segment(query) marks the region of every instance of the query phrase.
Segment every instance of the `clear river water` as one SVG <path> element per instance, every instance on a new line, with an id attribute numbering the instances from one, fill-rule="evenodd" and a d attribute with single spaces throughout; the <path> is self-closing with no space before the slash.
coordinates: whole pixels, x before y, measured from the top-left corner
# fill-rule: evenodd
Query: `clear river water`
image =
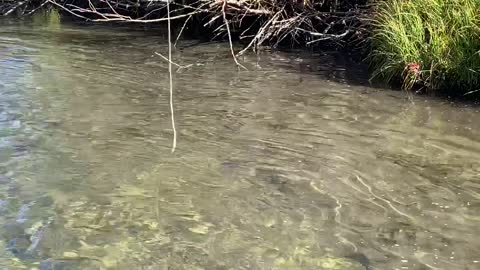
<path id="1" fill-rule="evenodd" d="M 248 70 L 239 70 L 231 58 L 228 44 L 180 40 L 174 53 L 174 61 L 185 66 L 174 71 L 174 101 L 179 147 L 171 154 L 172 134 L 168 98 L 167 62 L 154 52 L 166 55 L 167 43 L 163 32 L 127 26 L 119 27 L 59 23 L 54 20 L 0 21 L 0 269 L 172 269 L 365 270 L 424 269 L 469 270 L 480 269 L 480 117 L 478 106 L 419 96 L 409 96 L 402 92 L 368 87 L 364 68 L 335 53 L 315 54 L 303 51 L 250 53 L 239 59 Z"/>

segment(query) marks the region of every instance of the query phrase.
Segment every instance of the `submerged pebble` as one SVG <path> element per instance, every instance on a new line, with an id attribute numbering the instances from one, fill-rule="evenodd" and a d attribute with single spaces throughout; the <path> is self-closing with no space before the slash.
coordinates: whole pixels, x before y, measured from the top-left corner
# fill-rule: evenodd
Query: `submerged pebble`
<path id="1" fill-rule="evenodd" d="M 40 270 L 54 270 L 55 268 L 55 262 L 51 257 L 40 262 L 39 269 Z"/>
<path id="2" fill-rule="evenodd" d="M 28 236 L 19 236 L 19 237 L 11 239 L 7 244 L 6 249 L 18 256 L 23 256 L 27 251 L 31 243 L 27 237 Z"/>
<path id="3" fill-rule="evenodd" d="M 52 258 L 47 258 L 49 259 L 42 260 L 39 265 L 39 270 L 68 270 L 73 269 L 72 267 L 74 263 L 70 261 L 56 260 Z"/>
<path id="4" fill-rule="evenodd" d="M 8 205 L 8 201 L 1 199 L 0 200 L 0 212 L 2 212 L 6 210 Z"/>
<path id="5" fill-rule="evenodd" d="M 18 214 L 15 220 L 3 225 L 1 229 L 1 237 L 7 244 L 6 249 L 19 258 L 31 258 L 36 256 L 39 245 L 43 238 L 48 227 L 52 220 L 51 218 L 47 222 L 39 221 L 30 226 L 26 226 L 27 215 L 33 202 L 21 206 Z"/>
<path id="6" fill-rule="evenodd" d="M 11 179 L 6 175 L 0 174 L 0 184 L 6 184 L 10 183 Z"/>
<path id="7" fill-rule="evenodd" d="M 31 243 L 26 252 L 28 253 L 32 253 L 35 252 L 35 251 L 38 246 L 38 245 L 43 238 L 45 233 L 46 227 L 47 226 L 43 226 L 38 228 L 31 234 L 30 239 Z"/>
<path id="8" fill-rule="evenodd" d="M 77 253 L 73 252 L 69 251 L 71 252 L 65 252 L 63 253 L 63 257 L 70 259 L 76 258 L 80 256 Z"/>
<path id="9" fill-rule="evenodd" d="M 345 257 L 348 258 L 357 262 L 358 262 L 365 267 L 366 270 L 370 270 L 370 261 L 366 255 L 362 253 L 358 253 L 352 253 Z"/>
<path id="10" fill-rule="evenodd" d="M 24 228 L 23 228 L 21 224 L 15 223 L 8 223 L 2 226 L 1 234 L 2 238 L 6 239 L 7 240 L 15 238 L 25 234 Z"/>
<path id="11" fill-rule="evenodd" d="M 31 207 L 34 203 L 35 202 L 31 202 L 27 204 L 23 204 L 20 208 L 18 212 L 17 219 L 15 220 L 19 223 L 23 223 L 27 221 L 28 219 L 28 214 Z"/>

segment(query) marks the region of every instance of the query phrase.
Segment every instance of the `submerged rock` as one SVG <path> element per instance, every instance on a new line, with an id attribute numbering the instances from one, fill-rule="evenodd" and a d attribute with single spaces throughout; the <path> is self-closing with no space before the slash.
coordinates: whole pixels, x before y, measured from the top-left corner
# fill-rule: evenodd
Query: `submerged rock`
<path id="1" fill-rule="evenodd" d="M 43 231 L 35 231 L 32 235 L 26 232 L 22 224 L 16 223 L 10 223 L 3 226 L 2 234 L 2 238 L 7 242 L 6 249 L 16 256 L 20 258 L 31 257 L 38 245 L 43 235 Z"/>
<path id="2" fill-rule="evenodd" d="M 2 227 L 1 234 L 2 238 L 6 239 L 7 241 L 16 238 L 20 236 L 25 235 L 25 233 L 24 229 L 22 225 L 17 223 L 8 223 L 3 226 Z"/>
<path id="3" fill-rule="evenodd" d="M 62 270 L 77 269 L 75 268 L 74 267 L 74 262 L 72 261 L 58 260 L 56 260 L 52 258 L 48 258 L 40 262 L 39 266 L 39 270 Z"/>
<path id="4" fill-rule="evenodd" d="M 3 226 L 1 232 L 1 236 L 7 244 L 6 249 L 19 258 L 29 258 L 37 256 L 37 249 L 45 234 L 45 232 L 51 222 L 51 218 L 46 222 L 40 221 L 27 228 L 23 222 L 12 222 L 7 224 Z"/>
<path id="5" fill-rule="evenodd" d="M 362 253 L 357 253 L 359 252 L 350 254 L 347 256 L 346 257 L 359 263 L 365 267 L 365 270 L 370 270 L 370 261 L 366 255 Z"/>
<path id="6" fill-rule="evenodd" d="M 40 226 L 35 228 L 31 228 L 32 234 L 31 232 L 30 239 L 29 237 L 31 243 L 26 252 L 29 254 L 33 254 L 36 250 L 40 242 L 43 238 L 48 224 L 44 225 L 40 225 Z"/>
<path id="7" fill-rule="evenodd" d="M 17 256 L 24 257 L 28 249 L 31 244 L 27 236 L 23 235 L 19 236 L 12 239 L 7 243 L 6 249 L 13 253 L 13 254 Z"/>
<path id="8" fill-rule="evenodd" d="M 39 269 L 40 270 L 54 270 L 55 268 L 55 263 L 54 259 L 50 258 L 48 259 L 46 259 L 40 262 Z"/>
<path id="9" fill-rule="evenodd" d="M 0 184 L 9 184 L 11 182 L 11 178 L 6 175 L 2 174 L 0 174 Z"/>
<path id="10" fill-rule="evenodd" d="M 321 257 L 317 258 L 299 257 L 286 259 L 280 258 L 275 261 L 276 266 L 280 269 L 297 270 L 307 269 L 330 270 L 364 270 L 366 269 L 363 265 L 356 261 L 341 257 L 336 257 L 328 255 Z"/>
<path id="11" fill-rule="evenodd" d="M 23 223 L 27 221 L 28 217 L 28 213 L 29 213 L 31 206 L 36 202 L 31 202 L 27 204 L 23 204 L 20 208 L 18 212 L 17 219 L 16 221 L 19 223 Z"/>
<path id="12" fill-rule="evenodd" d="M 8 201 L 0 199 L 0 213 L 6 210 L 7 210 L 8 202 Z"/>

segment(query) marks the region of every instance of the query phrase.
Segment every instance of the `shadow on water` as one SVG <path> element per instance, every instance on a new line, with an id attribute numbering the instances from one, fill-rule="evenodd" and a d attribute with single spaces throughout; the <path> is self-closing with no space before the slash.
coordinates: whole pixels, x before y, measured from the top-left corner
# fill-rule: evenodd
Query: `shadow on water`
<path id="1" fill-rule="evenodd" d="M 382 269 L 426 269 L 473 270 L 479 264 L 480 245 L 477 241 L 480 191 L 480 126 L 477 107 L 456 107 L 446 102 L 422 97 L 405 98 L 402 92 L 376 91 L 366 85 L 364 70 L 337 54 L 307 54 L 298 51 L 249 54 L 241 57 L 249 71 L 241 71 L 234 65 L 227 44 L 204 43 L 174 52 L 175 61 L 190 68 L 176 70 L 174 99 L 179 138 L 178 151 L 170 153 L 171 137 L 166 62 L 153 54 L 167 49 L 163 34 L 159 32 L 126 31 L 99 26 L 80 27 L 70 24 L 56 25 L 4 24 L 0 31 L 0 209 L 0 266 L 8 269 L 37 268 L 42 269 L 331 269 L 345 270 Z M 185 39 L 180 45 L 196 43 Z"/>

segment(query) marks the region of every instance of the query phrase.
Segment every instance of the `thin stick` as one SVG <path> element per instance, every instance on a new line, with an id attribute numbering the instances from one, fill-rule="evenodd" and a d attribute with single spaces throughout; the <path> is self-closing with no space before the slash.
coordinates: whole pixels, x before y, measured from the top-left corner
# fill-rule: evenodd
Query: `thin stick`
<path id="1" fill-rule="evenodd" d="M 36 11 L 38 10 L 48 3 L 48 0 L 45 1 L 40 5 L 34 9 L 33 9 L 29 12 L 26 14 L 24 15 L 28 16 L 32 14 Z"/>
<path id="2" fill-rule="evenodd" d="M 236 55 L 241 55 L 243 54 L 253 46 L 254 50 L 255 48 L 255 47 L 259 45 L 259 43 L 258 41 L 264 32 L 270 25 L 274 21 L 275 21 L 280 14 L 283 9 L 282 10 L 278 12 L 262 26 L 255 36 L 247 46 Z"/>
<path id="3" fill-rule="evenodd" d="M 74 16 L 84 19 L 87 21 L 91 20 L 90 19 L 86 17 L 81 15 L 74 12 L 62 5 L 57 3 L 56 1 L 52 0 L 48 0 L 48 2 L 60 8 L 73 15 Z"/>
<path id="4" fill-rule="evenodd" d="M 169 62 L 177 67 L 178 67 L 177 72 L 184 69 L 187 69 L 193 66 L 193 64 L 183 65 L 181 65 L 177 63 L 172 61 L 166 57 L 161 54 L 157 52 L 154 52 L 155 54 L 159 56 L 166 61 Z"/>
<path id="5" fill-rule="evenodd" d="M 14 6 L 2 15 L 7 16 L 10 14 L 14 11 L 16 10 L 23 5 L 27 3 L 27 1 L 25 1 L 27 0 L 23 1 Z"/>
<path id="6" fill-rule="evenodd" d="M 177 134 L 175 124 L 174 114 L 173 99 L 173 85 L 172 64 L 172 52 L 171 31 L 170 6 L 170 1 L 167 1 L 167 13 L 168 43 L 168 57 L 169 61 L 168 65 L 169 75 L 169 85 L 170 99 L 169 101 L 170 105 L 171 121 L 173 132 L 173 140 L 171 152 L 173 153 L 175 151 L 177 142 Z"/>
<path id="7" fill-rule="evenodd" d="M 174 47 L 176 47 L 178 41 L 186 26 L 188 21 L 192 18 L 193 15 L 192 15 L 188 17 L 185 21 L 178 35 L 177 36 L 176 40 L 174 44 Z"/>
<path id="8" fill-rule="evenodd" d="M 119 21 L 124 21 L 140 23 L 150 23 L 166 21 L 171 20 L 178 19 L 191 16 L 191 15 L 195 15 L 200 13 L 204 13 L 207 11 L 201 10 L 197 10 L 192 12 L 171 17 L 154 19 L 132 19 L 115 16 L 110 17 L 112 18 L 102 19 L 94 19 L 91 21 L 98 22 Z M 98 12 L 94 12 L 87 10 L 78 10 L 82 12 L 98 14 Z"/>
<path id="9" fill-rule="evenodd" d="M 233 46 L 230 29 L 228 21 L 226 17 L 226 11 L 225 13 L 226 8 L 227 0 L 223 0 L 222 10 L 224 23 L 225 23 L 228 36 L 231 53 L 234 60 L 237 65 L 238 66 L 246 70 L 248 70 L 247 68 L 238 62 L 236 55 L 234 51 Z"/>

